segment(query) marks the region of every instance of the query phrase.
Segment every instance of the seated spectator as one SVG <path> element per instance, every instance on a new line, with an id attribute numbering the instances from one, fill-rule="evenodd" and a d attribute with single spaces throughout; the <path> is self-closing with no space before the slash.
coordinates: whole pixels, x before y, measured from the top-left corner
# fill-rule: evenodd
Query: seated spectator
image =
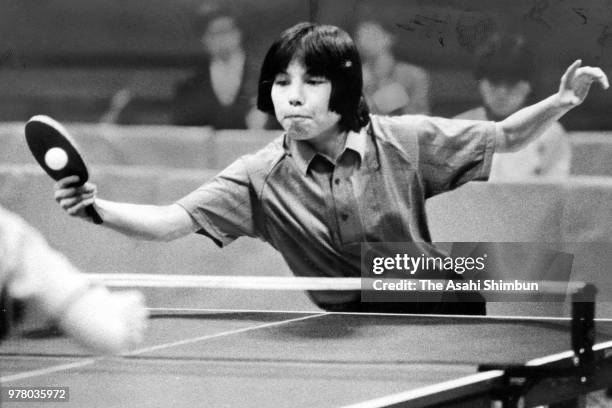
<path id="1" fill-rule="evenodd" d="M 243 32 L 239 26 L 235 17 L 223 10 L 211 9 L 210 5 L 204 4 L 199 11 L 196 26 L 206 57 L 205 61 L 188 79 L 177 85 L 172 108 L 172 121 L 174 125 L 195 126 L 211 126 L 218 129 L 264 128 L 268 116 L 255 110 L 254 106 L 257 87 L 258 65 L 251 62 L 243 44 Z"/>
<path id="2" fill-rule="evenodd" d="M 415 114 L 428 114 L 430 110 L 429 93 L 429 77 L 427 72 L 420 67 L 401 61 L 397 61 L 392 52 L 392 47 L 394 43 L 394 36 L 379 23 L 374 21 L 363 21 L 356 28 L 355 41 L 362 58 L 364 89 L 364 94 L 367 103 L 373 113 L 388 115 Z"/>
<path id="3" fill-rule="evenodd" d="M 456 118 L 465 119 L 490 120 L 498 121 L 502 120 L 529 104 L 532 87 L 534 69 L 531 52 L 523 37 L 518 35 L 504 35 L 496 34 L 487 40 L 483 46 L 477 51 L 475 73 L 482 101 L 482 105 L 461 114 Z M 490 180 L 503 181 L 519 180 L 535 176 L 557 178 L 569 175 L 571 148 L 567 135 L 561 124 L 555 122 L 536 140 L 519 151 L 506 153 L 495 153 L 493 159 Z"/>
<path id="4" fill-rule="evenodd" d="M 58 325 L 60 329 L 91 350 L 101 353 L 121 353 L 141 341 L 146 325 L 147 314 L 141 293 L 133 291 L 111 293 L 105 287 L 94 285 L 69 262 L 63 255 L 52 249 L 38 232 L 18 216 L 0 207 L 0 340 L 10 332 L 11 327 L 15 322 L 10 312 L 13 302 L 20 301 L 28 304 L 27 310 L 39 310 Z"/>

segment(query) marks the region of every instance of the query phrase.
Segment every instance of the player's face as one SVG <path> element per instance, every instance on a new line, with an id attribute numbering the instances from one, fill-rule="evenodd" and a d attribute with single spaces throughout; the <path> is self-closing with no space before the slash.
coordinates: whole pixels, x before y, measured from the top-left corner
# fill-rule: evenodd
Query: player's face
<path id="1" fill-rule="evenodd" d="M 531 86 L 527 81 L 509 82 L 494 82 L 484 79 L 479 82 L 479 87 L 483 102 L 496 116 L 502 117 L 506 117 L 520 109 L 525 105 L 528 96 L 531 90 Z"/>
<path id="2" fill-rule="evenodd" d="M 311 140 L 333 136 L 340 133 L 339 127 L 340 115 L 335 112 L 328 110 L 332 87 L 331 81 L 327 78 L 309 74 L 301 61 L 293 60 L 284 72 L 277 74 L 271 90 L 271 97 L 274 107 L 276 117 L 288 136 L 295 140 Z"/>

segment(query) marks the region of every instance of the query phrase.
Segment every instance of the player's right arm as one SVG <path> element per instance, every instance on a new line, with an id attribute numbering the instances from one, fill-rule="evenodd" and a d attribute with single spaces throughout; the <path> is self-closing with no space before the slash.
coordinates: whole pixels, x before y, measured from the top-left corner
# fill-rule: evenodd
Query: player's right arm
<path id="1" fill-rule="evenodd" d="M 87 205 L 93 205 L 103 220 L 103 225 L 109 228 L 129 236 L 151 241 L 170 241 L 192 233 L 201 228 L 182 206 L 175 204 L 163 206 L 121 203 L 98 199 L 96 187 L 93 183 L 86 183 L 80 187 L 69 187 L 78 180 L 76 176 L 69 176 L 55 183 L 55 199 L 58 203 L 69 215 L 89 219 L 85 211 Z"/>

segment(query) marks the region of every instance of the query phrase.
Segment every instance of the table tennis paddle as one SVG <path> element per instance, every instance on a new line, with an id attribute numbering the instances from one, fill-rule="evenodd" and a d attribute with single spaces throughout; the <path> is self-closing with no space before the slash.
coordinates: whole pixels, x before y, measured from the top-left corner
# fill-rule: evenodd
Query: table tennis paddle
<path id="1" fill-rule="evenodd" d="M 68 132 L 60 123 L 45 115 L 38 115 L 31 118 L 25 125 L 25 135 L 27 143 L 34 157 L 41 167 L 56 181 L 75 174 L 79 177 L 79 181 L 70 187 L 79 187 L 87 182 L 89 175 L 87 167 L 82 157 Z M 85 209 L 87 215 L 97 224 L 101 224 L 103 221 L 93 206 L 89 205 Z"/>

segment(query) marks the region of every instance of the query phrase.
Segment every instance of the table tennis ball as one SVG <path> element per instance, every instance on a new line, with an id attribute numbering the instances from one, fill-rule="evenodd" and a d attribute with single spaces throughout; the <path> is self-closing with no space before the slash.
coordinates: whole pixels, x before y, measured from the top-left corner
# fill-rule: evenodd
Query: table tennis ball
<path id="1" fill-rule="evenodd" d="M 63 169 L 66 165 L 68 161 L 68 157 L 66 151 L 61 148 L 57 147 L 53 147 L 47 151 L 44 157 L 45 162 L 48 167 L 53 170 L 57 171 Z"/>

